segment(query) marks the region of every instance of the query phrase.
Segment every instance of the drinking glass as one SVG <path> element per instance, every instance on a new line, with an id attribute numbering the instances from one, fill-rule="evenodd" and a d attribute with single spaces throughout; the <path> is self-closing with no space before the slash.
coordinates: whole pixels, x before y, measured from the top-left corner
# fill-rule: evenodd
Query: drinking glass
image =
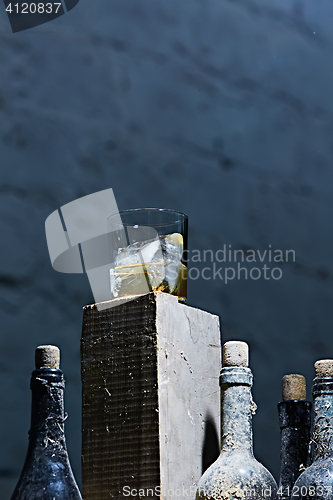
<path id="1" fill-rule="evenodd" d="M 154 291 L 159 291 L 178 296 L 179 301 L 186 304 L 187 292 L 187 269 L 186 265 L 188 217 L 183 213 L 167 209 L 146 208 L 122 211 L 109 217 L 107 221 L 109 237 L 109 244 L 111 256 L 110 282 L 112 299 L 128 298 Z"/>

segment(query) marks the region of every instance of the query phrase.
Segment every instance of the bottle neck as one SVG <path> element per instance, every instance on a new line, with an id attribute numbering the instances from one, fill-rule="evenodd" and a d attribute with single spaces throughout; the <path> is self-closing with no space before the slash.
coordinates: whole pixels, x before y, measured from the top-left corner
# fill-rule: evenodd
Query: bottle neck
<path id="1" fill-rule="evenodd" d="M 283 401 L 278 404 L 278 410 L 280 428 L 282 432 L 285 428 L 310 428 L 311 424 L 311 411 L 312 405 L 310 402 L 301 400 L 292 400 L 290 401 Z"/>
<path id="2" fill-rule="evenodd" d="M 314 460 L 328 456 L 333 454 L 333 377 L 318 377 L 314 379 L 312 391 L 314 399 L 314 413 L 313 428 L 312 441 L 315 447 L 314 452 Z"/>
<path id="3" fill-rule="evenodd" d="M 255 411 L 256 407 L 255 403 L 253 402 L 251 390 L 253 379 L 252 373 L 249 368 L 241 367 L 226 367 L 221 370 L 220 380 L 221 390 L 221 446 L 222 452 L 228 452 L 235 451 L 243 453 L 246 452 L 253 456 L 252 421 L 252 415 Z"/>
<path id="4" fill-rule="evenodd" d="M 45 368 L 36 370 L 32 373 L 31 382 L 32 399 L 31 420 L 31 424 L 29 433 L 30 447 L 40 446 L 51 449 L 54 447 L 59 448 L 59 446 L 66 449 L 64 430 L 64 396 L 63 398 L 65 384 L 62 370 Z"/>
<path id="5" fill-rule="evenodd" d="M 306 467 L 308 463 L 309 448 L 312 404 L 307 401 L 293 400 L 291 401 L 283 401 L 278 404 L 278 410 L 281 433 L 281 457 L 280 480 L 281 496 L 280 500 L 287 500 L 291 495 L 292 487 L 300 474 L 300 466 Z"/>

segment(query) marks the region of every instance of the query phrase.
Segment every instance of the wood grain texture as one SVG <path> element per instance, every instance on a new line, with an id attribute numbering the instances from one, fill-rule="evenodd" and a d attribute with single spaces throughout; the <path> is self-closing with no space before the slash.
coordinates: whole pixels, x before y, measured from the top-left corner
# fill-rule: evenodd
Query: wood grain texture
<path id="1" fill-rule="evenodd" d="M 124 497 L 124 488 L 138 490 L 137 498 L 147 496 L 147 489 L 153 490 L 155 498 L 167 499 L 173 496 L 172 491 L 192 490 L 202 474 L 202 460 L 207 420 L 219 432 L 219 392 L 218 379 L 220 367 L 220 339 L 218 318 L 203 311 L 179 304 L 176 297 L 161 293 L 151 293 L 121 305 L 98 311 L 97 306 L 87 306 L 84 310 L 81 348 L 83 404 L 82 409 L 82 476 L 83 498 L 87 500 L 101 500 Z M 187 497 L 186 493 L 176 497 Z M 139 496 L 139 489 L 145 492 Z"/>

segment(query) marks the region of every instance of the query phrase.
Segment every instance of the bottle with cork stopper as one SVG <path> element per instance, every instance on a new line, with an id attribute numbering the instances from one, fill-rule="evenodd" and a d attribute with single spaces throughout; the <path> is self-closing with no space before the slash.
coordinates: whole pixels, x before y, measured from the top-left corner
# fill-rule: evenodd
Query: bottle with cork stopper
<path id="1" fill-rule="evenodd" d="M 314 446 L 314 454 L 312 464 L 302 473 L 294 484 L 291 498 L 294 500 L 298 499 L 328 500 L 333 498 L 333 359 L 318 360 L 314 365 L 315 373 L 315 377 L 313 381 L 312 392 L 314 403 L 314 414 L 312 436 L 311 440 Z"/>
<path id="2" fill-rule="evenodd" d="M 225 500 L 244 499 L 259 500 L 263 499 L 270 500 L 276 499 L 277 491 L 277 485 L 271 473 L 260 463 L 256 460 L 253 453 L 252 416 L 255 412 L 256 406 L 252 398 L 251 388 L 253 383 L 253 376 L 251 370 L 248 366 L 248 346 L 245 342 L 235 341 L 229 341 L 223 345 L 223 365 L 220 375 L 221 397 L 221 452 L 218 458 L 204 473 L 199 482 L 197 490 L 197 500 Z"/>
<path id="3" fill-rule="evenodd" d="M 58 347 L 51 345 L 37 347 L 35 354 L 35 363 L 36 369 L 32 372 L 31 379 L 32 402 L 31 411 L 31 424 L 29 434 L 29 444 L 26 458 L 20 478 L 12 496 L 10 500 L 83 500 L 73 475 L 68 456 L 64 431 L 65 414 L 64 409 L 64 391 L 65 383 L 63 373 L 59 368 L 60 364 L 60 351 Z"/>
<path id="4" fill-rule="evenodd" d="M 284 500 L 288 500 L 291 495 L 293 486 L 300 473 L 308 466 L 309 456 L 309 448 L 311 421 L 311 410 L 312 404 L 306 400 L 306 381 L 303 375 L 297 374 L 287 374 L 282 379 L 282 397 L 283 401 L 278 404 L 278 410 L 281 433 L 281 462 L 280 477 L 278 493 L 279 499 Z"/>

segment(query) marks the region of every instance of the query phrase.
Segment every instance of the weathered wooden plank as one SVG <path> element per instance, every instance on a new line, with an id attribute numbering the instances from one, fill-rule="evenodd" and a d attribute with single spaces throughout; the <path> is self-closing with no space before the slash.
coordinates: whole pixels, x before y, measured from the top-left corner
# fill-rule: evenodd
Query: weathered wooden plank
<path id="1" fill-rule="evenodd" d="M 193 498 L 195 487 L 201 475 L 204 449 L 207 438 L 207 425 L 216 430 L 216 440 L 219 440 L 219 411 L 220 401 L 218 379 L 220 368 L 220 335 L 218 318 L 206 312 L 179 304 L 176 297 L 161 293 L 151 293 L 117 306 L 98 310 L 96 306 L 87 306 L 84 310 L 81 350 L 82 354 L 82 384 L 83 396 L 82 419 L 82 476 L 83 496 L 85 500 L 105 500 L 111 498 L 122 498 L 132 491 L 132 496 L 140 497 L 153 496 L 164 500 L 173 496 L 180 498 Z"/>

